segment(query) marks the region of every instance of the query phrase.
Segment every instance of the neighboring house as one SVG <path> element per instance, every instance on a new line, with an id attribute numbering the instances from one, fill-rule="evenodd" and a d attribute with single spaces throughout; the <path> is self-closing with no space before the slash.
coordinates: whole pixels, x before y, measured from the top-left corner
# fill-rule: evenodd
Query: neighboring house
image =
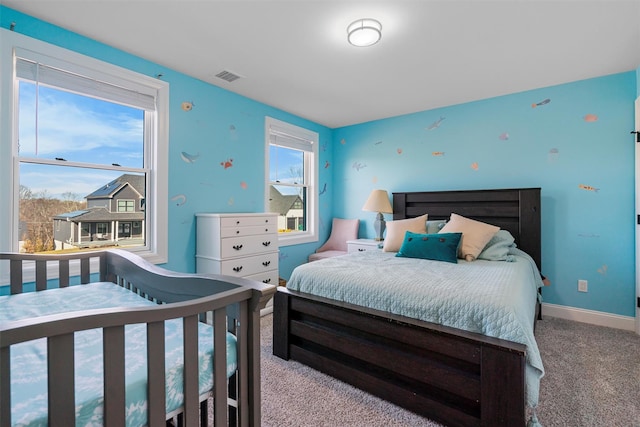
<path id="1" fill-rule="evenodd" d="M 56 250 L 74 247 L 107 246 L 124 244 L 144 244 L 145 216 L 145 177 L 131 174 L 124 174 L 94 192 L 86 196 L 87 204 L 86 209 L 61 214 L 54 217 L 54 237 Z"/>
<path id="2" fill-rule="evenodd" d="M 269 211 L 278 213 L 278 231 L 299 231 L 304 224 L 304 212 L 303 207 L 304 205 L 299 195 L 283 195 L 272 185 L 270 186 L 269 203 Z"/>

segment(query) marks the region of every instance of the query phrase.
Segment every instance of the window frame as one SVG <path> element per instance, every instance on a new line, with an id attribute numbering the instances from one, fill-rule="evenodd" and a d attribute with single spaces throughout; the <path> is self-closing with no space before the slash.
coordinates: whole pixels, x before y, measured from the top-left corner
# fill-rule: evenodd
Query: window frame
<path id="1" fill-rule="evenodd" d="M 10 208 L 0 210 L 0 251 L 14 252 L 18 251 L 19 199 L 19 171 L 20 159 L 17 151 L 18 125 L 18 83 L 15 77 L 16 51 L 21 52 L 21 57 L 26 52 L 32 52 L 34 57 L 46 57 L 52 64 L 71 72 L 126 87 L 143 85 L 154 91 L 156 100 L 155 112 L 144 112 L 155 116 L 152 120 L 145 120 L 145 133 L 152 136 L 149 144 L 145 146 L 149 171 L 147 178 L 146 199 L 151 197 L 153 209 L 148 209 L 146 213 L 147 243 L 145 247 L 126 249 L 138 254 L 153 263 L 165 263 L 168 259 L 168 155 L 169 87 L 168 83 L 119 66 L 4 29 L 0 30 L 0 198 L 11 201 Z"/>
<path id="2" fill-rule="evenodd" d="M 310 146 L 310 150 L 299 147 L 288 147 L 305 151 L 305 177 L 310 181 L 305 183 L 307 190 L 306 194 L 307 210 L 307 231 L 292 233 L 278 233 L 279 245 L 285 246 L 316 242 L 318 241 L 319 208 L 318 203 L 319 196 L 318 191 L 319 173 L 318 169 L 319 159 L 318 151 L 319 139 L 319 133 L 270 117 L 265 116 L 265 212 L 269 209 L 270 179 L 270 148 L 272 135 L 283 134 L 308 142 Z"/>

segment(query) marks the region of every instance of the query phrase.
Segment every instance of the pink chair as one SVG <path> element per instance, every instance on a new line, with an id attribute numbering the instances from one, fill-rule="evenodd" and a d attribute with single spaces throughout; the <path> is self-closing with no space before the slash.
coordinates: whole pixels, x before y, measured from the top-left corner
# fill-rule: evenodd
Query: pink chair
<path id="1" fill-rule="evenodd" d="M 308 258 L 309 262 L 315 261 L 326 258 L 348 254 L 347 241 L 357 239 L 359 226 L 359 219 L 349 219 L 333 218 L 331 233 L 328 240 L 312 254 Z"/>

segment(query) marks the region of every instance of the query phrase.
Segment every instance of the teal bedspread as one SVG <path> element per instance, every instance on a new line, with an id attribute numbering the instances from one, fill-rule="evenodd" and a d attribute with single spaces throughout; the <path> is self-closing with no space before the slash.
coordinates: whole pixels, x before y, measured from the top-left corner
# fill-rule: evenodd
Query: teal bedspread
<path id="1" fill-rule="evenodd" d="M 525 344 L 527 348 L 526 384 L 527 404 L 532 407 L 537 406 L 540 378 L 545 374 L 539 351 L 533 332 L 533 326 L 538 288 L 543 284 L 535 263 L 526 253 L 514 248 L 510 250 L 514 258 L 514 262 L 476 260 L 471 263 L 460 259 L 457 264 L 419 259 L 395 257 L 395 253 L 372 251 L 354 253 L 301 265 L 294 270 L 287 284 L 287 288 L 400 315 Z"/>
<path id="2" fill-rule="evenodd" d="M 17 320 L 52 314 L 89 309 L 142 306 L 156 304 L 112 283 L 94 283 L 86 285 L 0 297 L 0 322 Z M 13 426 L 47 426 L 47 374 L 46 343 L 45 338 L 13 346 L 11 354 L 11 384 L 12 416 Z M 103 377 L 102 330 L 89 330 L 75 334 L 75 352 L 76 426 L 103 425 Z M 146 400 L 146 326 L 141 324 L 125 326 L 126 390 L 126 406 L 127 426 L 141 426 L 147 423 Z M 176 319 L 165 322 L 167 409 L 169 413 L 180 408 L 183 400 L 182 354 L 182 319 Z M 213 327 L 199 323 L 199 390 L 202 395 L 213 388 Z M 227 333 L 227 376 L 233 375 L 237 367 L 236 340 L 232 334 Z"/>

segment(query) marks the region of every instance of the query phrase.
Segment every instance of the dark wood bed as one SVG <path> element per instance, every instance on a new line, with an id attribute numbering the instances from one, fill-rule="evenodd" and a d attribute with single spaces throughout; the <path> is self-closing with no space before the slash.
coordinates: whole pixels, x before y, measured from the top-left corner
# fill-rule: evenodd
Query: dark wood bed
<path id="1" fill-rule="evenodd" d="M 522 426 L 526 424 L 525 393 L 526 345 L 387 313 L 279 287 L 274 299 L 273 354 L 286 360 L 293 359 L 428 418 L 452 426 Z M 517 189 L 393 193 L 394 220 L 416 217 L 428 212 L 430 220 L 447 219 L 452 212 L 501 227 L 513 235 L 519 248 L 527 252 L 541 267 L 540 188 Z"/>

